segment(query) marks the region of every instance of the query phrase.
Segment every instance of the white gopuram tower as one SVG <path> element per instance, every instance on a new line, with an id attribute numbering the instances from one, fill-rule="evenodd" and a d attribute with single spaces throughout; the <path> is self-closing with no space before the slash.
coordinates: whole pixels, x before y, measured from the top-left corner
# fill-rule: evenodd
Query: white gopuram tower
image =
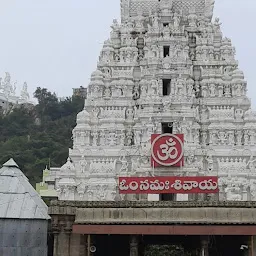
<path id="1" fill-rule="evenodd" d="M 251 108 L 250 101 L 246 95 L 247 86 L 243 73 L 238 67 L 238 63 L 235 59 L 235 51 L 230 39 L 223 37 L 218 19 L 212 20 L 214 0 L 121 0 L 121 24 L 114 20 L 110 37 L 105 43 L 101 52 L 96 71 L 92 73 L 84 110 L 77 115 L 77 125 L 73 131 L 73 147 L 69 152 L 69 158 L 66 164 L 60 168 L 52 168 L 44 179 L 46 187 L 49 191 L 56 191 L 59 199 L 64 200 L 98 201 L 123 199 L 117 192 L 117 176 L 186 176 L 208 176 L 213 175 L 219 177 L 219 200 L 256 200 L 256 174 L 255 170 L 256 152 L 256 113 Z M 151 146 L 150 139 L 151 133 L 182 133 L 185 137 L 184 149 L 185 163 L 183 168 L 174 167 L 152 169 L 150 163 Z M 195 194 L 186 200 L 200 199 Z M 148 200 L 147 196 L 136 198 Z"/>

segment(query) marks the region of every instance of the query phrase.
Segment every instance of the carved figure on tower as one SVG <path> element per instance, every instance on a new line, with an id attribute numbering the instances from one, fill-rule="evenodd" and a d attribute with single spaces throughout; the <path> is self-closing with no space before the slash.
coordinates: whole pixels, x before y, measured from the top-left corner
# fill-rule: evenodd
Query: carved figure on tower
<path id="1" fill-rule="evenodd" d="M 247 83 L 235 57 L 235 49 L 230 39 L 223 37 L 219 18 L 212 20 L 214 0 L 160 0 L 121 0 L 121 22 L 113 21 L 110 37 L 104 43 L 96 69 L 92 74 L 84 109 L 77 116 L 77 123 L 73 131 L 73 146 L 69 151 L 69 160 L 64 167 L 51 170 L 55 175 L 49 175 L 51 182 L 59 192 L 59 198 L 67 200 L 115 200 L 117 193 L 116 188 L 118 179 L 121 175 L 146 177 L 153 170 L 156 176 L 218 176 L 222 200 L 256 200 L 255 158 L 256 154 L 256 112 L 251 109 L 250 101 L 247 95 Z M 161 133 L 183 135 L 182 145 L 185 161 L 180 161 L 180 165 L 167 168 L 163 166 L 152 166 L 150 159 L 152 152 L 152 135 L 157 135 Z M 172 141 L 164 141 L 159 147 L 160 159 L 167 159 L 175 153 L 175 147 L 170 147 Z M 6 73 L 6 78 L 0 84 L 11 95 L 10 76 Z M 134 200 L 134 196 L 127 196 L 125 200 Z M 27 97 L 24 86 L 24 98 Z M 67 172 L 67 166 L 72 169 Z M 125 155 L 121 154 L 125 150 Z"/>

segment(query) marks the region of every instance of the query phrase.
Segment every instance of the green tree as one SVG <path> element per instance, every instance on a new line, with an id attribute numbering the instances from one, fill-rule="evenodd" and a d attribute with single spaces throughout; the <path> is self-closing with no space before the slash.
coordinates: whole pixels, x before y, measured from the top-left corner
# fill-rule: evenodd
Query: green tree
<path id="1" fill-rule="evenodd" d="M 1 164 L 13 157 L 33 185 L 37 182 L 40 182 L 42 177 L 42 170 L 48 165 L 59 167 L 65 163 L 68 156 L 68 150 L 72 145 L 72 130 L 76 123 L 76 114 L 83 109 L 84 99 L 79 97 L 69 97 L 62 101 L 59 101 L 55 93 L 51 93 L 47 89 L 38 87 L 33 95 L 38 99 L 38 103 L 34 108 L 30 109 L 23 107 L 17 108 L 11 113 L 6 116 L 0 116 L 0 162 Z"/>
<path id="2" fill-rule="evenodd" d="M 38 104 L 36 107 L 37 112 L 42 120 L 45 121 L 48 119 L 55 120 L 59 118 L 59 104 L 58 99 L 55 93 L 52 93 L 47 90 L 48 89 L 37 87 L 36 91 L 34 93 L 34 97 L 38 100 Z"/>
<path id="3" fill-rule="evenodd" d="M 148 245 L 145 250 L 145 256 L 196 256 L 198 255 L 196 251 L 194 251 L 186 252 L 182 246 L 174 245 Z"/>

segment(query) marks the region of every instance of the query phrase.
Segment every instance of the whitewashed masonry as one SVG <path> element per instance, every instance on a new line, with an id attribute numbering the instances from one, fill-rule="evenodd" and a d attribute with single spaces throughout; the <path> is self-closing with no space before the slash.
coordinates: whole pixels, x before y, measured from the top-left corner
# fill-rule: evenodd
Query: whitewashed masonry
<path id="1" fill-rule="evenodd" d="M 5 76 L 3 80 L 0 76 L 0 112 L 2 112 L 5 114 L 16 106 L 20 104 L 34 104 L 31 100 L 28 91 L 28 87 L 26 82 L 24 82 L 21 90 L 20 91 L 20 95 L 17 95 L 16 92 L 17 86 L 17 82 L 13 82 L 11 79 L 11 76 L 9 72 L 5 72 Z"/>
<path id="2" fill-rule="evenodd" d="M 77 115 L 77 124 L 73 131 L 73 148 L 69 150 L 69 158 L 66 164 L 60 168 L 52 168 L 44 181 L 50 190 L 56 190 L 60 200 L 73 200 L 98 201 L 124 199 L 117 194 L 117 176 L 178 175 L 218 175 L 220 184 L 219 200 L 256 200 L 256 174 L 255 170 L 256 152 L 256 112 L 251 109 L 250 101 L 247 96 L 247 84 L 235 58 L 235 50 L 229 38 L 223 37 L 219 19 L 212 20 L 214 0 L 121 0 L 121 23 L 114 19 L 110 37 L 104 44 L 99 59 L 96 71 L 92 73 L 84 110 Z M 185 168 L 158 168 L 154 170 L 150 167 L 150 134 L 161 132 L 185 133 Z"/>

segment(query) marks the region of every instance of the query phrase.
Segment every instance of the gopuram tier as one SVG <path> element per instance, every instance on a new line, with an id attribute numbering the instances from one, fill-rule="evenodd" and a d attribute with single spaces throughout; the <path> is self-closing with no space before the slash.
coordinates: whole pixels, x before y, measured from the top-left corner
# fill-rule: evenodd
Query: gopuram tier
<path id="1" fill-rule="evenodd" d="M 218 200 L 247 201 L 256 200 L 256 174 L 255 170 L 256 152 L 256 112 L 252 110 L 250 101 L 246 94 L 247 84 L 235 58 L 235 50 L 229 38 L 223 37 L 219 19 L 212 20 L 214 0 L 121 0 L 121 24 L 117 20 L 113 21 L 110 38 L 105 41 L 98 62 L 96 71 L 92 73 L 84 108 L 77 116 L 77 124 L 73 131 L 73 148 L 69 150 L 69 157 L 66 164 L 59 168 L 53 168 L 44 171 L 44 180 L 40 185 L 41 196 L 54 195 L 60 200 L 93 201 L 138 200 L 151 200 L 149 195 L 120 195 L 118 191 L 118 177 L 177 176 L 219 176 L 219 193 L 211 198 Z M 151 154 L 151 135 L 164 133 L 184 134 L 184 166 L 152 168 L 150 160 Z M 176 196 L 176 200 L 205 200 L 204 195 Z"/>

